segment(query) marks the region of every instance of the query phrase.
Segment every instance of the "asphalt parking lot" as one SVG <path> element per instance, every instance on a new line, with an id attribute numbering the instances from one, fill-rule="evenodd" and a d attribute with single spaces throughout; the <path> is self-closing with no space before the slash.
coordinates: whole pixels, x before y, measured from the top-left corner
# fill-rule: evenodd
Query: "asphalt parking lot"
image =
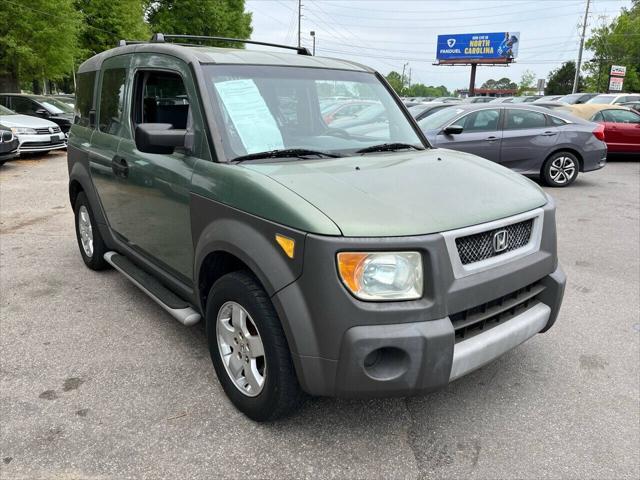
<path id="1" fill-rule="evenodd" d="M 640 377 L 640 162 L 613 161 L 603 171 L 582 175 L 572 187 L 550 191 L 558 203 L 559 256 L 569 278 L 563 308 L 555 327 L 438 393 L 423 397 L 367 401 L 312 399 L 294 417 L 271 424 L 255 424 L 233 409 L 218 383 L 209 358 L 202 326 L 182 327 L 116 271 L 96 273 L 85 268 L 78 252 L 67 192 L 66 158 L 61 153 L 11 162 L 0 168 L 0 478 L 357 478 L 638 478 L 640 474 Z"/>

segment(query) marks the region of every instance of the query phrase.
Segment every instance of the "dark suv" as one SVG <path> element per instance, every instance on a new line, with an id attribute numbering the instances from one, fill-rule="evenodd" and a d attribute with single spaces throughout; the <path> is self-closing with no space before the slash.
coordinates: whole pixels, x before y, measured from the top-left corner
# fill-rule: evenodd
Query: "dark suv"
<path id="1" fill-rule="evenodd" d="M 14 135 L 11 129 L 0 124 L 0 166 L 4 164 L 5 162 L 14 158 L 18 156 L 19 139 Z"/>
<path id="2" fill-rule="evenodd" d="M 350 61 L 311 56 L 301 47 L 296 53 L 175 45 L 158 33 L 151 42 L 120 46 L 89 59 L 78 69 L 76 119 L 69 136 L 69 191 L 80 253 L 87 267 L 96 270 L 114 266 L 182 324 L 191 325 L 204 318 L 211 357 L 221 385 L 236 407 L 255 420 L 273 419 L 293 409 L 304 391 L 313 395 L 360 397 L 416 394 L 436 390 L 491 361 L 540 332 L 549 330 L 557 318 L 566 281 L 556 256 L 555 203 L 535 183 L 500 166 L 467 153 L 433 148 L 380 73 Z M 337 96 L 373 102 L 381 112 L 367 123 L 337 127 L 324 121 L 320 105 Z M 190 38 L 174 35 L 180 43 Z"/>
<path id="3" fill-rule="evenodd" d="M 67 104 L 53 97 L 36 95 L 7 93 L 2 93 L 0 96 L 0 104 L 20 114 L 40 117 L 52 121 L 58 125 L 63 133 L 68 134 L 73 121 L 73 108 Z"/>

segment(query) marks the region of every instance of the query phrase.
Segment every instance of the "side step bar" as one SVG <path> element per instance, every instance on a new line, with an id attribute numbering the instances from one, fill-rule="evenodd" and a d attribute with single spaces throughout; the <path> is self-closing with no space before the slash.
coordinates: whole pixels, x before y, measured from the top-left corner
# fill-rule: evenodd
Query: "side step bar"
<path id="1" fill-rule="evenodd" d="M 134 264 L 124 256 L 112 251 L 110 251 L 104 254 L 104 259 L 112 266 L 121 273 L 157 303 L 166 311 L 178 321 L 187 326 L 195 325 L 201 319 L 201 315 L 195 310 L 185 301 L 169 290 L 152 276 Z"/>

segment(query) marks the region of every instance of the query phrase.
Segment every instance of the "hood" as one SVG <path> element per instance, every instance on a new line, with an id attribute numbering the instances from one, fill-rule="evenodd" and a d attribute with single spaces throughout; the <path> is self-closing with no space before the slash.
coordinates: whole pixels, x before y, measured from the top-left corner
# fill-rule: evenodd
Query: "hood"
<path id="1" fill-rule="evenodd" d="M 531 210 L 547 203 L 546 195 L 536 184 L 524 177 L 494 163 L 466 153 L 443 149 L 430 149 L 426 151 L 388 154 L 374 154 L 344 158 L 261 164 L 241 164 L 246 168 L 264 174 L 295 192 L 331 218 L 345 236 L 367 237 L 372 236 L 402 236 L 428 234 L 450 230 L 495 220 Z"/>
<path id="2" fill-rule="evenodd" d="M 8 127 L 42 128 L 57 127 L 57 124 L 48 120 L 37 117 L 17 114 L 15 115 L 0 115 L 0 123 Z"/>

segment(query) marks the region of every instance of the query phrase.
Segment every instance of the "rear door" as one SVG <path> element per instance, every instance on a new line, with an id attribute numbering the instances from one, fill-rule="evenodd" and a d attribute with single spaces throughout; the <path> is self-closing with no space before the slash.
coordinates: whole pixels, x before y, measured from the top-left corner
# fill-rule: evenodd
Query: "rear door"
<path id="1" fill-rule="evenodd" d="M 547 116 L 540 112 L 526 109 L 506 108 L 503 132 L 501 159 L 501 163 L 505 166 L 521 173 L 532 173 L 540 171 L 541 162 L 547 157 L 549 151 L 558 140 L 558 126 L 552 124 L 547 120 Z"/>
<path id="2" fill-rule="evenodd" d="M 125 116 L 125 96 L 128 90 L 127 82 L 131 55 L 122 55 L 109 58 L 104 61 L 99 76 L 96 118 L 96 128 L 91 137 L 91 145 L 89 151 L 89 160 L 92 178 L 110 227 L 116 232 L 120 234 L 125 230 L 126 215 L 123 215 L 122 192 L 127 188 L 124 168 L 117 161 L 117 153 L 119 144 L 123 136 L 131 135 Z"/>
<path id="3" fill-rule="evenodd" d="M 502 134 L 500 127 L 500 122 L 501 108 L 485 108 L 487 109 L 476 110 L 459 118 L 451 123 L 463 127 L 462 133 L 458 134 L 447 134 L 440 132 L 437 136 L 436 142 L 438 147 L 447 148 L 467 152 L 495 162 L 500 162 L 500 149 Z"/>
<path id="4" fill-rule="evenodd" d="M 600 111 L 596 120 L 602 118 L 605 126 L 605 140 L 611 152 L 640 152 L 640 114 L 631 111 L 619 109 L 609 109 Z"/>

